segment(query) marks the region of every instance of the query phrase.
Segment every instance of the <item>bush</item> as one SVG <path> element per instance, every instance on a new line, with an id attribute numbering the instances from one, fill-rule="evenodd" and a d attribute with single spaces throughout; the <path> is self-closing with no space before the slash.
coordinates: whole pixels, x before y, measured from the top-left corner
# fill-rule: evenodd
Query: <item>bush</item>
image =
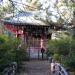
<path id="1" fill-rule="evenodd" d="M 46 51 L 47 57 L 53 56 L 55 54 L 50 50 L 49 49 Z"/>
<path id="2" fill-rule="evenodd" d="M 61 59 L 59 54 L 55 54 L 54 53 L 53 58 L 55 61 L 60 61 Z"/>
<path id="3" fill-rule="evenodd" d="M 18 51 L 17 49 L 15 61 L 19 64 L 23 61 L 29 60 L 28 59 L 27 52 L 23 49 L 21 48 L 20 47 Z"/>
<path id="4" fill-rule="evenodd" d="M 65 66 L 66 67 L 70 69 L 70 71 L 75 71 L 75 56 L 71 56 L 73 57 L 68 57 L 64 59 L 63 63 Z"/>
<path id="5" fill-rule="evenodd" d="M 13 62 L 16 61 L 17 63 L 21 63 L 24 59 L 26 59 L 27 54 L 26 54 L 25 50 L 24 50 L 20 48 L 19 47 L 19 51 L 18 49 L 19 43 L 20 45 L 20 40 L 16 38 L 11 38 L 7 36 L 3 35 L 1 35 L 0 38 L 0 72 L 4 70 L 3 69 Z"/>
<path id="6" fill-rule="evenodd" d="M 68 68 L 71 70 L 74 70 L 75 72 L 75 39 L 73 38 L 68 39 L 70 38 L 65 39 L 67 38 L 63 39 L 55 40 L 50 40 L 49 43 L 49 49 L 47 53 L 49 56 L 49 53 L 53 53 L 53 58 L 57 61 L 61 62 L 63 64 Z"/>
<path id="7" fill-rule="evenodd" d="M 49 43 L 49 47 L 48 45 L 49 49 L 47 53 L 48 53 L 49 56 L 49 53 L 55 54 L 59 54 L 61 57 L 61 55 L 65 56 L 69 54 L 70 45 L 69 40 L 70 39 L 61 39 L 63 40 L 59 39 L 61 40 L 50 40 Z"/>

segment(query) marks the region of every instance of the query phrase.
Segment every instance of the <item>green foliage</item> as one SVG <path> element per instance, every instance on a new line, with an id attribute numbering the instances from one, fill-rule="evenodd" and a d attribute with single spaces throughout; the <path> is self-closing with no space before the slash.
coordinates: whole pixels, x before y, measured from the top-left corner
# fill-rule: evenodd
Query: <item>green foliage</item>
<path id="1" fill-rule="evenodd" d="M 71 46 L 70 44 L 71 49 L 71 53 L 75 53 L 75 39 L 74 37 L 71 41 Z"/>
<path id="2" fill-rule="evenodd" d="M 4 5 L 0 5 L 0 18 L 2 19 L 6 17 L 5 15 L 13 12 L 13 8 L 11 4 L 11 3 L 6 2 L 8 3 Z"/>
<path id="3" fill-rule="evenodd" d="M 49 45 L 48 56 L 49 54 L 49 53 L 53 53 L 53 58 L 56 60 L 54 61 L 58 61 L 65 65 L 66 67 L 73 71 L 75 71 L 75 38 L 66 38 L 66 39 L 52 40 L 49 41 Z"/>
<path id="4" fill-rule="evenodd" d="M 20 45 L 20 40 L 16 38 L 12 38 L 4 35 L 0 35 L 0 72 L 7 66 L 12 62 L 17 61 L 15 62 L 20 63 L 26 58 L 26 54 L 25 50 L 24 50 L 20 48 L 18 50 L 19 43 Z"/>
<path id="5" fill-rule="evenodd" d="M 69 51 L 69 47 L 70 43 L 69 45 L 69 40 L 65 39 L 63 40 L 61 40 L 57 41 L 56 47 L 57 45 L 57 50 L 54 52 L 57 53 L 60 55 L 65 55 L 63 56 L 68 55 Z"/>
<path id="6" fill-rule="evenodd" d="M 75 55 L 74 55 L 70 57 L 67 57 L 65 58 L 63 63 L 66 67 L 70 69 L 70 71 L 75 71 Z"/>
<path id="7" fill-rule="evenodd" d="M 49 43 L 49 52 L 51 53 L 55 53 L 60 55 L 64 55 L 64 56 L 69 54 L 69 50 L 70 46 L 69 39 L 61 39 L 59 40 L 50 40 Z"/>
<path id="8" fill-rule="evenodd" d="M 21 64 L 22 61 L 24 61 L 28 60 L 27 52 L 23 49 L 21 48 L 18 50 L 17 50 L 16 54 L 17 52 L 16 57 L 17 58 L 15 58 L 17 63 L 20 64 Z"/>
<path id="9" fill-rule="evenodd" d="M 46 55 L 47 53 L 47 57 L 49 57 L 53 55 L 55 53 L 51 52 L 53 51 L 47 50 Z"/>
<path id="10" fill-rule="evenodd" d="M 55 61 L 60 61 L 61 59 L 59 54 L 55 54 L 54 53 L 53 58 Z"/>

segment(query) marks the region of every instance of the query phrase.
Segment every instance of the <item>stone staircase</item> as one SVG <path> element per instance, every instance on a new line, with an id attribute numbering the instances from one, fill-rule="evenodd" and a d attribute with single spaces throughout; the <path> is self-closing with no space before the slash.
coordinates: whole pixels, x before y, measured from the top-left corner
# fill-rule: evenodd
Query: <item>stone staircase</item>
<path id="1" fill-rule="evenodd" d="M 20 68 L 20 72 L 16 75 L 50 75 L 50 63 L 48 61 L 44 60 L 31 60 L 33 61 L 23 62 L 23 65 L 21 67 L 23 68 Z"/>

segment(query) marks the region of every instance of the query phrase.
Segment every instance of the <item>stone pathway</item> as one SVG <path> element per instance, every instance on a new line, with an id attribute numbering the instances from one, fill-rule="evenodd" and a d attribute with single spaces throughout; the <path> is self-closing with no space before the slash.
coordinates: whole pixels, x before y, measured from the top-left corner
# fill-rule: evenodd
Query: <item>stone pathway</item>
<path id="1" fill-rule="evenodd" d="M 19 74 L 17 75 L 50 75 L 50 63 L 47 61 L 42 60 L 44 61 L 42 61 L 38 60 L 34 60 L 32 61 L 24 62 L 21 69 Z"/>

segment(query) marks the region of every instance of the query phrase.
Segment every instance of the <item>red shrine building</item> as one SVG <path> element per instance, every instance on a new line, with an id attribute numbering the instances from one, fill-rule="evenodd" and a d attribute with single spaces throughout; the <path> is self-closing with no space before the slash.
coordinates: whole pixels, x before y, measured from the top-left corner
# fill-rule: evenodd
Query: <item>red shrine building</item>
<path id="1" fill-rule="evenodd" d="M 52 33 L 48 30 L 53 29 L 55 28 L 53 24 L 48 25 L 39 20 L 36 20 L 34 16 L 34 13 L 30 12 L 21 12 L 17 13 L 14 17 L 12 17 L 7 18 L 3 21 L 4 23 L 5 28 L 15 34 L 16 37 L 21 39 L 22 40 L 22 44 L 24 44 L 25 48 L 27 51 L 31 59 L 32 58 L 40 58 L 41 56 L 41 48 L 44 48 L 45 52 L 47 51 L 47 44 L 49 39 L 51 39 L 51 35 Z"/>

